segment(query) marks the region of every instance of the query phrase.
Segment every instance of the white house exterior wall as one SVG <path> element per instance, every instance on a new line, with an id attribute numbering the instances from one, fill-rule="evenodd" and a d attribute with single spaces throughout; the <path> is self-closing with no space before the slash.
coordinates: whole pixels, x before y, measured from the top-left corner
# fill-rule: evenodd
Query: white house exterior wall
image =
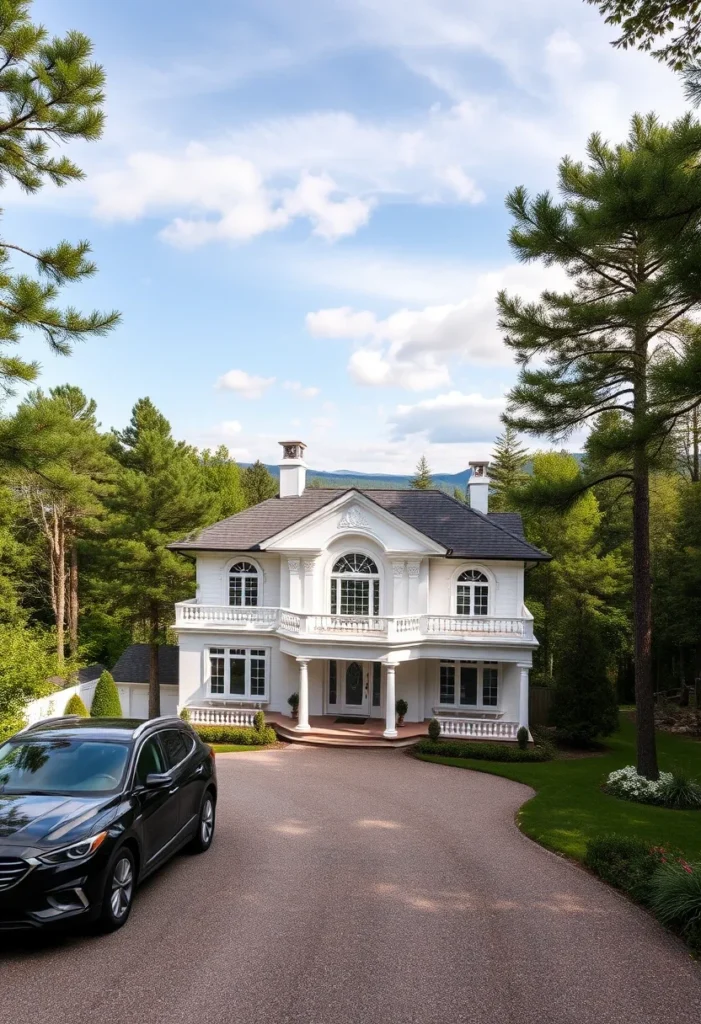
<path id="1" fill-rule="evenodd" d="M 480 567 L 490 579 L 490 614 L 497 616 L 510 617 L 520 616 L 523 603 L 523 577 L 524 571 L 522 563 L 489 561 L 485 562 L 439 558 L 431 558 L 429 566 L 429 595 L 427 611 L 431 614 L 455 614 L 456 586 L 457 577 L 465 568 Z"/>

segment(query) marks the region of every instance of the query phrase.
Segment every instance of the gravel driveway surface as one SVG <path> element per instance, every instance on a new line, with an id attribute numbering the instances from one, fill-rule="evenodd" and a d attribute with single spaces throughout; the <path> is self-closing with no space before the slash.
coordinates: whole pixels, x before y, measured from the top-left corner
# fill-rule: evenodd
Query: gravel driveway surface
<path id="1" fill-rule="evenodd" d="M 127 928 L 109 937 L 0 937 L 0 1020 L 38 1024 L 226 1022 L 280 1024 L 468 1024 L 589 1024 L 698 1024 L 701 1019 L 701 967 L 651 918 L 588 875 L 523 838 L 512 822 L 517 808 L 531 793 L 526 787 L 496 777 L 417 762 L 400 752 L 293 748 L 218 757 L 220 793 L 216 839 L 211 851 L 202 857 L 180 856 L 142 887 Z"/>

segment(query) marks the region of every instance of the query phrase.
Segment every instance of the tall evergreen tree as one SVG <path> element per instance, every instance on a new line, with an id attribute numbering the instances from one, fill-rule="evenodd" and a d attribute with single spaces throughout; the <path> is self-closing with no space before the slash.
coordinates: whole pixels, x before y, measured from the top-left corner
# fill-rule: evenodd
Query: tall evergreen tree
<path id="1" fill-rule="evenodd" d="M 1 0 L 0 19 L 0 187 L 12 180 L 28 193 L 37 193 L 47 181 L 58 187 L 82 179 L 83 171 L 64 154 L 52 155 L 54 148 L 72 141 L 95 141 L 103 132 L 104 71 L 91 61 L 92 45 L 87 36 L 73 30 L 62 38 L 49 38 L 46 29 L 30 20 L 31 0 Z M 88 241 L 72 244 L 65 240 L 52 247 L 37 249 L 4 240 L 0 241 L 0 346 L 18 343 L 25 331 L 38 331 L 54 353 L 68 354 L 76 341 L 109 331 L 119 320 L 117 312 L 80 314 L 74 307 L 57 305 L 61 288 L 95 274 Z M 12 429 L 20 425 L 14 421 L 0 425 L 0 457 L 11 463 L 24 462 L 36 455 L 31 439 Z M 0 359 L 0 390 L 11 393 L 16 382 L 34 381 L 40 366 L 16 355 L 1 354 Z M 15 257 L 32 266 L 33 274 L 14 268 Z"/>
<path id="2" fill-rule="evenodd" d="M 511 391 L 508 422 L 517 429 L 559 440 L 604 411 L 616 410 L 622 413 L 621 429 L 606 440 L 625 461 L 605 476 L 631 482 L 633 496 L 634 647 L 638 757 L 638 770 L 650 779 L 658 778 L 651 666 L 651 610 L 649 512 L 649 472 L 670 428 L 684 408 L 674 376 L 674 356 L 669 354 L 662 385 L 656 380 L 651 394 L 651 364 L 698 303 L 680 283 L 680 256 L 692 250 L 701 222 L 701 179 L 690 171 L 689 158 L 701 150 L 701 127 L 688 117 L 663 128 L 654 117 L 634 117 L 627 142 L 612 148 L 596 134 L 589 139 L 587 164 L 564 158 L 559 167 L 560 204 L 547 193 L 531 199 L 521 186 L 506 201 L 515 221 L 509 240 L 519 259 L 561 265 L 573 282 L 568 292 L 545 291 L 538 302 L 528 303 L 502 292 L 498 299 L 501 329 L 522 368 L 517 386 Z M 582 477 L 555 494 L 532 493 L 534 498 L 565 501 L 604 479 Z M 533 359 L 545 365 L 532 369 Z"/>
<path id="3" fill-rule="evenodd" d="M 429 489 L 433 487 L 433 481 L 431 471 L 425 455 L 422 455 L 417 463 L 415 475 L 410 482 L 410 486 L 415 489 Z"/>
<path id="4" fill-rule="evenodd" d="M 276 496 L 279 490 L 278 482 L 272 475 L 261 461 L 257 460 L 254 464 L 245 468 L 242 475 L 243 488 L 247 507 L 258 504 L 263 501 Z"/>
<path id="5" fill-rule="evenodd" d="M 114 453 L 120 465 L 114 490 L 106 502 L 111 513 L 110 534 L 102 545 L 110 567 L 103 598 L 119 613 L 128 617 L 150 645 L 149 717 L 157 717 L 160 712 L 159 646 L 167 641 L 167 632 L 173 618 L 173 603 L 192 594 L 193 574 L 191 563 L 167 549 L 167 545 L 212 520 L 212 496 L 205 485 L 201 462 L 195 449 L 173 439 L 169 423 L 147 397 L 135 404 L 129 426 L 114 437 Z"/>
<path id="6" fill-rule="evenodd" d="M 513 511 L 512 504 L 509 492 L 521 486 L 527 478 L 524 467 L 528 457 L 527 451 L 519 442 L 517 432 L 510 426 L 506 426 L 504 432 L 497 437 L 491 463 L 489 469 L 491 495 L 489 508 L 493 511 Z"/>

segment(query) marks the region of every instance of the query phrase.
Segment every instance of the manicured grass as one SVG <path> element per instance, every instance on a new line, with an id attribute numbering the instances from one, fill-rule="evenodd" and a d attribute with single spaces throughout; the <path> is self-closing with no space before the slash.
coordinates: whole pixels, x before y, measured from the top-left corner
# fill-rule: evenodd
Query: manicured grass
<path id="1" fill-rule="evenodd" d="M 601 756 L 564 759 L 538 764 L 501 763 L 417 755 L 423 760 L 494 774 L 529 785 L 538 793 L 522 807 L 518 816 L 519 827 L 527 835 L 548 848 L 579 860 L 583 858 L 588 838 L 606 833 L 637 837 L 653 845 L 667 845 L 680 849 L 688 860 L 701 861 L 701 811 L 678 811 L 621 800 L 603 793 L 600 787 L 611 770 L 635 763 L 635 736 L 633 723 L 622 714 L 620 731 L 606 741 L 607 751 Z M 658 752 L 661 769 L 677 770 L 701 780 L 701 742 L 667 733 L 658 733 Z"/>
<path id="2" fill-rule="evenodd" d="M 216 753 L 247 752 L 266 750 L 276 745 L 261 745 L 261 746 L 246 744 L 248 745 L 234 744 L 209 744 Z"/>

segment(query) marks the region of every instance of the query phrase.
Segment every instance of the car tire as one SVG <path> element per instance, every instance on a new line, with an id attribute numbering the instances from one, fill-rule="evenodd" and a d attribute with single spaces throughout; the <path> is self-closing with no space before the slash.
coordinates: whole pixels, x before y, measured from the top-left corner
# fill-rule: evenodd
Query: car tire
<path id="1" fill-rule="evenodd" d="M 198 818 L 197 830 L 189 846 L 190 853 L 204 853 L 209 849 L 213 841 L 216 817 L 216 806 L 213 794 L 208 790 L 204 795 Z"/>
<path id="2" fill-rule="evenodd" d="M 103 933 L 113 932 L 122 927 L 128 919 L 132 908 L 136 881 L 136 868 L 134 856 L 128 846 L 122 846 L 114 853 L 107 871 L 102 906 L 96 922 L 97 930 Z"/>

